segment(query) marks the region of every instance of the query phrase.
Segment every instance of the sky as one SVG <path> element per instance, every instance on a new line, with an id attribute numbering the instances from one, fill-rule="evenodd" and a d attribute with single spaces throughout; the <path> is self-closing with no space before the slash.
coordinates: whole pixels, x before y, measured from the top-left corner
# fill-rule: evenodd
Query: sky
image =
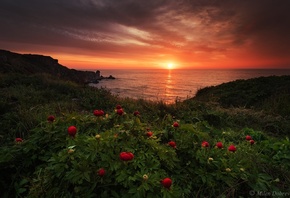
<path id="1" fill-rule="evenodd" d="M 102 69 L 175 68 L 203 69 L 212 68 L 218 69 L 229 68 L 290 68 L 290 1 L 286 0 L 168 0 L 0 0 L 0 48 L 19 53 L 47 55 L 59 60 L 59 63 L 70 68 L 81 69 Z"/>

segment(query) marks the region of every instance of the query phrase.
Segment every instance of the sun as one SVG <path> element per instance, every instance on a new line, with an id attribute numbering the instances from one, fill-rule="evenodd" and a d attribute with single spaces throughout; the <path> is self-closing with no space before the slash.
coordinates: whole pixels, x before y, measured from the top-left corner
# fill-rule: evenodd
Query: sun
<path id="1" fill-rule="evenodd" d="M 167 65 L 167 69 L 173 69 L 174 68 L 174 64 L 172 63 L 168 63 Z"/>

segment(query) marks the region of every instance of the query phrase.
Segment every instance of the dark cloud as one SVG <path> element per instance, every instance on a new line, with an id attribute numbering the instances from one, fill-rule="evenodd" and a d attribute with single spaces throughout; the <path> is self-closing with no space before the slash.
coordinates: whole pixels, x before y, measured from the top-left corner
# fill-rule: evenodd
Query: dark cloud
<path id="1" fill-rule="evenodd" d="M 37 46 L 48 46 L 58 49 L 66 49 L 68 53 L 98 54 L 100 56 L 114 57 L 113 54 L 128 53 L 135 55 L 142 59 L 141 50 L 144 57 L 155 56 L 163 50 L 164 54 L 181 54 L 202 53 L 212 54 L 221 53 L 225 56 L 230 56 L 230 51 L 248 51 L 259 57 L 269 57 L 285 59 L 290 64 L 289 52 L 290 48 L 290 15 L 289 11 L 290 1 L 254 0 L 185 0 L 181 1 L 167 0 L 149 0 L 145 1 L 137 0 L 45 0 L 0 0 L 0 44 L 6 49 L 28 51 Z"/>

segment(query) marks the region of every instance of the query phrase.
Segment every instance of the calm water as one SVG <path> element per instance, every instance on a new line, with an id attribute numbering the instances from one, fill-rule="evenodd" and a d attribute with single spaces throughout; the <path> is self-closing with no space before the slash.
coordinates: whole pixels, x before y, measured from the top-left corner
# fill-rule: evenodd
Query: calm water
<path id="1" fill-rule="evenodd" d="M 114 80 L 103 80 L 93 86 L 100 88 L 101 87 L 108 89 L 114 94 L 123 97 L 128 97 L 138 99 L 144 99 L 156 101 L 157 100 L 162 100 L 167 103 L 171 103 L 176 100 L 183 100 L 194 96 L 197 90 L 208 86 L 212 86 L 227 82 L 233 81 L 239 79 L 246 79 L 263 76 L 269 76 L 274 75 L 278 76 L 285 75 L 290 75 L 290 70 L 265 70 L 194 70 L 139 70 L 101 70 L 101 75 L 106 76 L 112 75 L 117 78 Z"/>

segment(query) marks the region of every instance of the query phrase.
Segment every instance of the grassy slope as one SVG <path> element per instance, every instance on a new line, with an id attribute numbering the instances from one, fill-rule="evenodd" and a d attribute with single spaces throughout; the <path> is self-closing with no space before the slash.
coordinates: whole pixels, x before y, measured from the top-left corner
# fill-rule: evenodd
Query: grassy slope
<path id="1" fill-rule="evenodd" d="M 290 76 L 278 77 L 265 77 L 248 80 L 241 80 L 199 90 L 195 98 L 183 102 L 170 105 L 166 105 L 161 102 L 150 102 L 142 100 L 122 99 L 118 99 L 106 91 L 101 89 L 99 90 L 66 81 L 62 81 L 49 75 L 38 74 L 29 76 L 18 74 L 4 74 L 0 76 L 0 111 L 2 131 L 0 135 L 3 142 L 6 138 L 13 139 L 19 132 L 26 133 L 32 128 L 36 126 L 39 121 L 45 119 L 49 114 L 60 115 L 63 113 L 89 111 L 93 109 L 102 109 L 107 111 L 117 104 L 122 102 L 128 111 L 133 111 L 138 110 L 143 113 L 142 117 L 152 125 L 157 125 L 168 113 L 188 123 L 193 123 L 201 120 L 205 120 L 213 126 L 219 128 L 233 128 L 240 129 L 244 127 L 248 127 L 268 132 L 275 135 L 285 135 L 289 132 L 290 98 L 289 92 L 290 80 Z"/>
<path id="2" fill-rule="evenodd" d="M 245 134 L 250 133 L 255 134 L 257 139 L 263 140 L 266 136 L 261 132 L 253 131 L 252 128 L 256 130 L 262 130 L 272 135 L 278 136 L 278 139 L 287 143 L 284 136 L 289 132 L 289 117 L 287 111 L 282 114 L 277 113 L 277 109 L 267 107 L 267 103 L 275 101 L 282 96 L 274 92 L 270 92 L 269 89 L 264 90 L 267 94 L 267 98 L 263 97 L 262 100 L 255 99 L 251 109 L 244 108 L 244 105 L 237 105 L 236 101 L 241 98 L 239 104 L 243 104 L 247 97 L 254 98 L 256 91 L 262 92 L 261 87 L 258 88 L 254 85 L 265 84 L 265 80 L 271 80 L 265 88 L 276 86 L 276 89 L 284 88 L 289 79 L 288 77 L 279 77 L 262 78 L 245 81 L 239 81 L 205 89 L 200 91 L 195 98 L 182 102 L 170 105 L 166 105 L 161 102 L 150 102 L 142 100 L 122 99 L 114 97 L 108 92 L 102 89 L 96 89 L 66 81 L 62 81 L 52 76 L 40 74 L 32 75 L 10 74 L 1 74 L 0 79 L 0 124 L 2 129 L 0 133 L 0 143 L 9 147 L 16 137 L 21 137 L 25 139 L 29 139 L 30 131 L 35 129 L 39 131 L 42 126 L 38 126 L 46 119 L 48 115 L 52 114 L 58 117 L 71 117 L 76 116 L 77 118 L 86 117 L 91 114 L 93 109 L 101 109 L 109 113 L 117 104 L 121 104 L 125 108 L 126 112 L 133 112 L 137 110 L 141 112 L 141 119 L 143 123 L 147 123 L 147 127 L 162 131 L 166 128 L 169 119 L 179 120 L 185 127 L 195 125 L 201 132 L 195 131 L 201 139 L 205 138 L 210 139 L 209 134 L 219 136 L 220 131 L 226 131 L 232 133 L 233 140 L 239 138 Z M 280 166 L 281 159 L 287 162 L 284 149 L 281 156 L 272 151 L 275 149 L 281 149 L 279 143 L 275 148 L 276 142 L 268 150 L 263 150 L 268 155 L 278 158 L 269 166 L 260 168 L 265 172 L 273 177 L 278 177 L 282 180 L 278 184 L 283 191 L 287 188 L 288 179 L 289 174 L 284 166 Z M 25 180 L 17 181 L 21 174 L 14 174 L 15 170 L 18 170 L 16 164 L 20 162 L 13 158 L 12 163 L 8 166 L 4 162 L 0 167 L 1 171 L 4 173 L 10 172 L 0 186 L 4 186 L 3 189 L 9 188 L 8 193 L 13 191 L 17 187 L 18 183 Z M 236 99 L 228 100 L 228 104 L 221 102 L 225 100 L 217 100 L 218 96 L 224 99 L 225 95 L 235 97 L 238 92 L 239 96 Z M 186 147 L 183 151 L 181 148 L 178 152 L 180 156 L 185 155 L 185 160 L 188 156 Z M 28 171 L 34 172 L 34 165 L 24 164 L 23 167 L 28 167 Z M 243 95 L 237 91 L 238 88 L 247 92 Z M 279 92 L 284 94 L 283 97 L 288 97 L 286 90 Z M 284 105 L 289 105 L 289 100 L 282 100 Z M 15 179 L 8 177 L 8 175 L 14 175 Z M 218 184 L 215 189 L 219 189 Z M 249 84 L 253 86 L 244 86 Z M 264 166 L 264 163 L 258 162 Z M 233 100 L 233 104 L 229 103 Z"/>

